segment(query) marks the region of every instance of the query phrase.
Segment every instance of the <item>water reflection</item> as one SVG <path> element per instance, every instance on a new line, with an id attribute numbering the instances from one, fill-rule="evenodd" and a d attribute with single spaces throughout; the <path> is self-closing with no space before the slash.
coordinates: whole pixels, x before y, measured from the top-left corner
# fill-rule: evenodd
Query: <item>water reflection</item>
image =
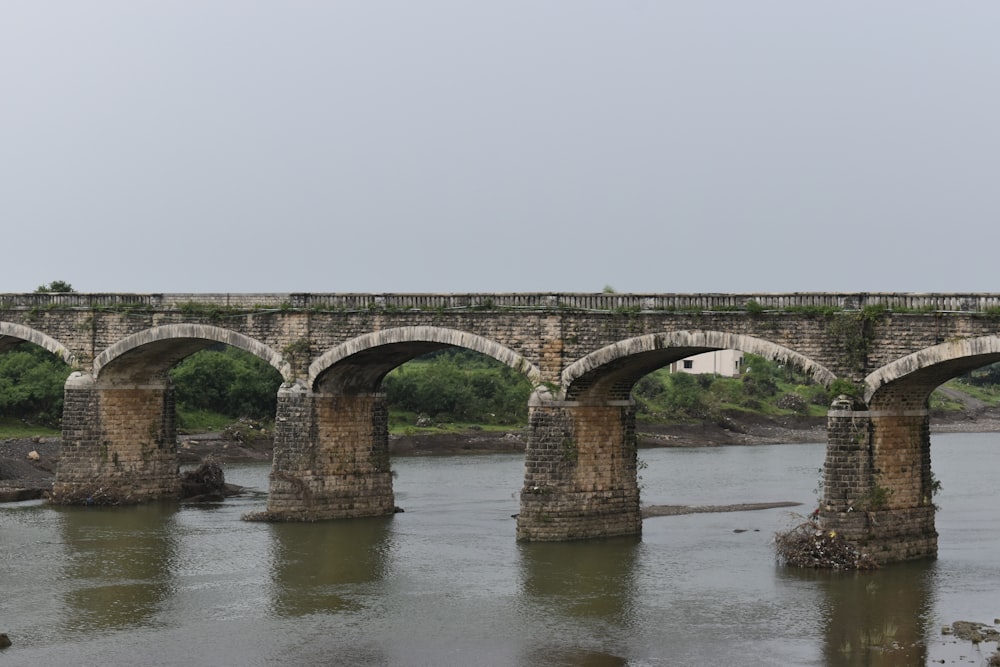
<path id="1" fill-rule="evenodd" d="M 591 623 L 596 625 L 591 637 L 597 642 L 595 647 L 582 646 L 566 647 L 548 645 L 534 648 L 522 664 L 585 665 L 589 667 L 615 667 L 626 664 L 626 659 L 607 651 L 608 639 L 620 637 L 625 629 L 631 626 L 636 604 L 635 569 L 642 539 L 634 536 L 595 541 L 562 543 L 528 543 L 519 545 L 519 549 L 523 595 L 531 602 L 542 606 L 542 612 L 557 627 L 564 624 L 568 627 Z"/>
<path id="2" fill-rule="evenodd" d="M 624 667 L 630 663 L 628 659 L 601 651 L 594 651 L 583 649 L 543 649 L 533 654 L 523 665 L 545 665 L 561 667 Z"/>
<path id="3" fill-rule="evenodd" d="M 63 577 L 74 584 L 64 595 L 63 633 L 88 635 L 127 628 L 151 626 L 163 603 L 171 595 L 174 585 L 170 564 L 176 547 L 171 527 L 176 508 L 159 505 L 105 509 L 93 508 L 55 508 L 61 515 L 60 529 L 64 543 L 69 546 L 63 569 Z"/>
<path id="4" fill-rule="evenodd" d="M 218 505 L 98 509 L 22 505 L 0 508 L 0 618 L 15 644 L 0 656 L 3 665 L 267 664 L 312 665 L 583 665 L 593 667 L 681 665 L 921 665 L 930 661 L 969 664 L 977 649 L 941 637 L 940 626 L 961 619 L 988 621 L 996 616 L 1000 524 L 993 513 L 1000 446 L 971 438 L 936 440 L 936 471 L 945 487 L 939 524 L 942 552 L 938 561 L 899 564 L 863 574 L 798 571 L 776 566 L 768 534 L 788 526 L 783 513 L 701 514 L 646 522 L 643 538 L 557 544 L 516 544 L 509 515 L 517 509 L 508 489 L 524 462 L 509 458 L 403 461 L 412 512 L 385 519 L 281 525 L 240 522 L 244 513 L 261 508 L 261 498 L 232 498 Z M 679 494 L 658 502 L 729 502 L 768 500 L 755 495 L 766 482 L 769 499 L 809 499 L 814 483 L 798 474 L 822 461 L 822 445 L 736 449 L 704 466 L 700 450 L 648 450 L 650 486 Z M 235 482 L 266 489 L 267 467 L 233 470 Z M 750 456 L 766 457 L 769 478 L 747 473 Z M 705 498 L 720 478 L 727 480 L 724 499 Z M 762 533 L 733 531 L 758 526 Z"/>
<path id="5" fill-rule="evenodd" d="M 782 576 L 809 582 L 823 592 L 822 602 L 825 606 L 825 628 L 822 647 L 825 664 L 832 666 L 901 667 L 926 664 L 927 656 L 926 638 L 932 606 L 932 573 L 935 562 L 926 560 L 893 565 L 874 572 L 859 572 L 855 573 L 786 569 Z"/>
<path id="6" fill-rule="evenodd" d="M 280 523 L 270 525 L 273 537 L 271 568 L 273 587 L 272 610 L 277 616 L 301 616 L 313 613 L 360 609 L 366 591 L 364 586 L 384 578 L 391 556 L 390 529 L 393 517 L 370 518 L 316 523 Z"/>

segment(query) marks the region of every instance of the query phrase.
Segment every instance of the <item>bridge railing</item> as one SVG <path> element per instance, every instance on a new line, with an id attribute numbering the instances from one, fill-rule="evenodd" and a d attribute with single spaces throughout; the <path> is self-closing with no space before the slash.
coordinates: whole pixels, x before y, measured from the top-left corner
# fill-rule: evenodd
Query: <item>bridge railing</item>
<path id="1" fill-rule="evenodd" d="M 0 293 L 0 309 L 117 309 L 182 310 L 196 308 L 245 310 L 276 309 L 299 310 L 303 309 L 349 311 L 384 310 L 577 310 L 597 312 L 693 311 L 733 311 L 858 310 L 874 307 L 899 312 L 981 312 L 1000 313 L 1000 294 L 952 293 L 813 293 L 675 294 L 561 293 L 380 294 L 348 293 L 192 293 L 156 294 L 102 293 Z"/>

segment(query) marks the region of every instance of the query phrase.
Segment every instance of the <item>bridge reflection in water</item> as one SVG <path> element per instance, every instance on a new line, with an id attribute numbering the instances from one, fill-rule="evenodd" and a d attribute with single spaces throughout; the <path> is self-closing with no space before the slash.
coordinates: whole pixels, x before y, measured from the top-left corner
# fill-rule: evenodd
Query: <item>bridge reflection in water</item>
<path id="1" fill-rule="evenodd" d="M 404 514 L 373 519 L 287 524 L 246 523 L 238 518 L 267 502 L 260 494 L 207 505 L 154 504 L 130 508 L 55 508 L 32 504 L 0 506 L 0 615 L 16 645 L 3 654 L 15 664 L 273 664 L 324 665 L 333 662 L 391 667 L 416 664 L 593 665 L 908 665 L 978 655 L 970 644 L 947 644 L 939 627 L 959 619 L 991 621 L 1000 595 L 1000 519 L 992 509 L 1000 450 L 994 437 L 938 435 L 934 442 L 940 453 L 942 558 L 904 563 L 866 573 L 794 571 L 775 565 L 771 535 L 792 520 L 785 510 L 687 515 L 649 520 L 641 540 L 631 536 L 574 543 L 515 543 L 516 487 L 525 461 L 517 454 L 395 460 Z M 712 504 L 769 498 L 810 501 L 822 444 L 737 448 L 644 450 L 644 482 L 650 502 Z M 266 489 L 268 469 L 263 466 L 228 466 L 228 480 Z"/>

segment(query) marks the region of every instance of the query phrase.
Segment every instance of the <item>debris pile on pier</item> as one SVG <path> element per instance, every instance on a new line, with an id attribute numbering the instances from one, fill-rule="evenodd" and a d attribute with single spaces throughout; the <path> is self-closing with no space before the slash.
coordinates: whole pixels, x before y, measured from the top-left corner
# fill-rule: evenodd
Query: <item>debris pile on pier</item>
<path id="1" fill-rule="evenodd" d="M 878 565 L 872 556 L 860 550 L 831 530 L 825 530 L 815 521 L 808 520 L 788 530 L 774 535 L 778 559 L 788 565 L 797 567 L 852 570 L 868 570 L 877 569 Z"/>

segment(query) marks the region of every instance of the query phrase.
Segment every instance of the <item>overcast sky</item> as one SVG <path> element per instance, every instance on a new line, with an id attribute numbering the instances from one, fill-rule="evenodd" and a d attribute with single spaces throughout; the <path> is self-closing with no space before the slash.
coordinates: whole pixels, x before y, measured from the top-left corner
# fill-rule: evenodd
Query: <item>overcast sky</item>
<path id="1" fill-rule="evenodd" d="M 87 292 L 596 292 L 608 285 L 620 292 L 1000 291 L 1000 2 L 666 1 L 271 1 L 0 1 L 0 292 L 28 291 L 57 278 Z"/>

